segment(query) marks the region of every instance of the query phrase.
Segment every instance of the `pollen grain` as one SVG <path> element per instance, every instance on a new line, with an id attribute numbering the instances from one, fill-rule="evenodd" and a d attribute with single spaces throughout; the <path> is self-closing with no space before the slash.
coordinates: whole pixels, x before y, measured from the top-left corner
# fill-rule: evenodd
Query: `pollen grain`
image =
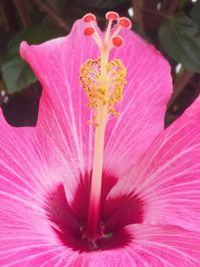
<path id="1" fill-rule="evenodd" d="M 121 60 L 117 59 L 114 59 L 107 64 L 106 69 L 106 75 L 102 75 L 101 73 L 100 58 L 96 59 L 97 60 L 90 59 L 85 62 L 81 67 L 80 72 L 80 81 L 89 100 L 88 106 L 94 111 L 94 116 L 93 121 L 95 125 L 95 111 L 99 105 L 105 106 L 108 114 L 111 114 L 117 116 L 120 114 L 115 110 L 115 106 L 118 102 L 122 100 L 123 96 L 123 89 L 126 82 L 125 75 L 126 77 L 126 69 L 123 64 Z"/>

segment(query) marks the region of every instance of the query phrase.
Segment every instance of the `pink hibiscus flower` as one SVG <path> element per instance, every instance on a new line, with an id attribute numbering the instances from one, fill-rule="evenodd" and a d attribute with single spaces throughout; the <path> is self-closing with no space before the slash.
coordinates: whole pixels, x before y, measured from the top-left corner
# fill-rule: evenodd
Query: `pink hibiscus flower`
<path id="1" fill-rule="evenodd" d="M 152 46 L 128 29 L 122 29 L 119 36 L 119 30 L 123 27 L 129 27 L 129 21 L 123 18 L 118 19 L 116 13 L 108 13 L 109 25 L 103 42 L 104 34 L 99 31 L 91 14 L 76 22 L 71 32 L 67 37 L 55 39 L 42 44 L 29 46 L 23 42 L 21 46 L 21 55 L 32 67 L 43 87 L 43 92 L 40 104 L 38 122 L 35 128 L 15 128 L 8 125 L 1 114 L 0 123 L 1 127 L 0 144 L 0 266 L 54 266 L 99 267 L 106 266 L 117 267 L 121 266 L 140 267 L 156 266 L 165 267 L 179 266 L 183 267 L 200 266 L 200 123 L 200 98 L 195 102 L 181 117 L 165 130 L 163 125 L 166 106 L 172 88 L 169 65 L 159 52 Z M 112 20 L 117 18 L 118 25 L 111 29 Z M 92 120 L 92 124 L 87 125 L 87 120 Z"/>

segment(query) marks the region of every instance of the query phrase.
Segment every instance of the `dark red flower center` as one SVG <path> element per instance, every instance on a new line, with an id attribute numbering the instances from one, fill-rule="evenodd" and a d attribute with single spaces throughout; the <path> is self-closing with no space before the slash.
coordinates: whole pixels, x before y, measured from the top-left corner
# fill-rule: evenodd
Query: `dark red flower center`
<path id="1" fill-rule="evenodd" d="M 103 175 L 102 197 L 101 202 L 101 227 L 100 231 L 102 232 L 101 238 L 93 242 L 88 239 L 84 232 L 87 221 L 90 186 L 91 175 L 86 174 L 83 178 L 81 175 L 74 197 L 73 203 L 69 206 L 66 195 L 65 194 L 64 187 L 61 183 L 53 192 L 51 192 L 47 198 L 47 202 L 46 209 L 50 222 L 52 222 L 52 228 L 56 233 L 61 241 L 65 246 L 77 251 L 84 251 L 112 249 L 119 247 L 123 247 L 127 245 L 133 237 L 131 235 L 125 228 L 125 225 L 143 223 L 143 214 L 144 204 L 141 198 L 133 192 L 128 195 L 124 194 L 114 198 L 108 197 L 111 189 L 117 182 L 119 180 L 111 175 Z"/>

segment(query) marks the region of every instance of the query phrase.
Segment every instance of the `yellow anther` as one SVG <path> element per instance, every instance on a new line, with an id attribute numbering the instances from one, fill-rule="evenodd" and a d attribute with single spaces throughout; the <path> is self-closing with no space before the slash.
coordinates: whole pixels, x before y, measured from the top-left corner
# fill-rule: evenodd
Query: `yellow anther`
<path id="1" fill-rule="evenodd" d="M 108 63 L 107 62 L 106 69 L 106 74 L 102 75 L 101 70 L 101 65 L 100 58 L 94 60 L 90 59 L 85 62 L 81 67 L 80 72 L 80 81 L 82 85 L 89 100 L 88 106 L 96 113 L 96 109 L 100 106 L 106 107 L 108 113 L 119 117 L 119 113 L 115 110 L 115 106 L 123 97 L 123 89 L 126 82 L 125 75 L 126 77 L 126 69 L 120 59 L 114 59 Z M 95 119 L 95 114 L 93 120 L 94 125 L 97 123 Z"/>

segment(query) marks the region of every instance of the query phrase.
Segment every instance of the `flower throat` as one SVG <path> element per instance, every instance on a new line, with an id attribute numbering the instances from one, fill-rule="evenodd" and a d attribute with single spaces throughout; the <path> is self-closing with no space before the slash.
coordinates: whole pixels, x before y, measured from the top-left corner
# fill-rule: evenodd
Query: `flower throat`
<path id="1" fill-rule="evenodd" d="M 131 23 L 129 19 L 124 17 L 119 17 L 118 13 L 114 12 L 107 12 L 106 17 L 108 24 L 104 38 L 101 38 L 95 27 L 96 25 L 96 17 L 91 13 L 84 15 L 83 20 L 87 26 L 84 30 L 85 35 L 93 38 L 100 50 L 100 56 L 96 59 L 89 59 L 81 66 L 80 73 L 80 81 L 89 100 L 88 106 L 93 110 L 93 120 L 88 122 L 93 125 L 95 129 L 93 165 L 88 212 L 87 223 L 83 232 L 83 238 L 86 238 L 94 244 L 94 247 L 96 241 L 102 238 L 108 238 L 110 235 L 104 235 L 101 223 L 101 216 L 100 212 L 101 208 L 101 194 L 102 180 L 103 160 L 104 142 L 106 126 L 110 115 L 119 116 L 120 114 L 116 111 L 115 106 L 123 97 L 123 90 L 126 83 L 126 69 L 120 59 L 114 59 L 109 62 L 109 56 L 110 52 L 113 48 L 117 48 L 123 45 L 123 40 L 119 33 L 122 28 L 131 28 Z M 112 28 L 114 21 L 116 23 L 114 33 Z"/>

